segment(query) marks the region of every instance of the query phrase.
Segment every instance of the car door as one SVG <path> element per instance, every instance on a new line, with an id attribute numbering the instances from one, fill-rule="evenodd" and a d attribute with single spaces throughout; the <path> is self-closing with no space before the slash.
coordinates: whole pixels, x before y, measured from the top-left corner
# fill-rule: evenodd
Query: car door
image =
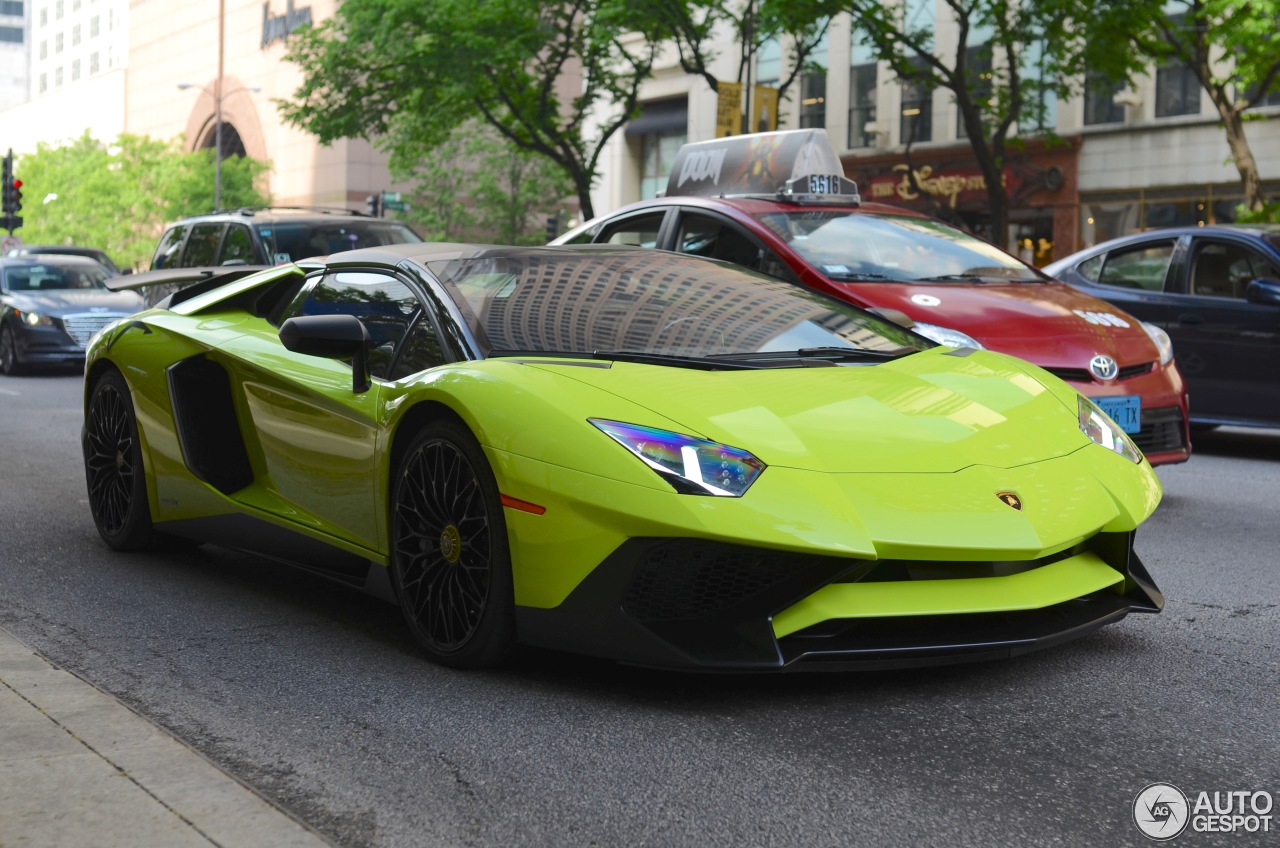
<path id="1" fill-rule="evenodd" d="M 417 372 L 441 361 L 436 335 L 420 296 L 407 282 L 388 270 L 340 270 L 324 272 L 306 285 L 282 316 L 349 314 L 361 319 L 374 341 L 368 358 L 372 387 L 366 392 L 354 392 L 352 368 L 345 361 L 295 353 L 284 348 L 271 324 L 228 342 L 223 348 L 237 359 L 240 386 L 270 491 L 246 490 L 244 497 L 280 498 L 297 521 L 372 550 L 381 550 L 386 541 L 379 510 L 378 395 L 385 383 L 406 375 L 405 367 Z"/>
<path id="2" fill-rule="evenodd" d="M 1216 236 L 1193 236 L 1187 259 L 1179 268 L 1182 279 L 1170 297 L 1171 316 L 1168 324 L 1180 370 L 1188 382 L 1192 420 L 1280 422 L 1280 306 L 1249 301 L 1245 295 L 1250 282 L 1256 279 L 1280 280 L 1280 263 L 1244 239 Z"/>

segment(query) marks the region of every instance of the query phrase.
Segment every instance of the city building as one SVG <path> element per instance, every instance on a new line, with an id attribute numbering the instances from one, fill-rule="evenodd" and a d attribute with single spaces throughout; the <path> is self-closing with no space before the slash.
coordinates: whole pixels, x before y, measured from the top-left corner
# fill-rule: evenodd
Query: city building
<path id="1" fill-rule="evenodd" d="M 30 63 L 27 12 L 28 3 L 23 0 L 0 0 L 0 111 L 27 100 L 28 94 L 28 79 Z M 5 141 L 0 137 L 0 144 Z"/>
<path id="2" fill-rule="evenodd" d="M 1027 144 L 1008 153 L 1004 176 L 1011 200 L 1008 248 L 1039 265 L 1117 235 L 1152 227 L 1232 221 L 1243 192 L 1217 114 L 1189 68 L 1175 65 L 1155 69 L 1126 88 L 1091 78 L 1080 97 L 1045 103 L 1046 132 L 1021 133 Z M 849 15 L 831 20 L 825 42 L 811 57 L 825 72 L 803 74 L 781 103 L 778 128 L 825 127 L 838 148 L 847 175 L 859 183 L 864 198 L 913 207 L 983 233 L 988 220 L 986 188 L 949 92 L 902 84 L 885 62 L 877 62 L 855 32 Z M 642 113 L 610 141 L 602 160 L 602 176 L 593 199 L 597 210 L 609 211 L 662 190 L 680 144 L 716 137 L 717 95 L 702 78 L 683 72 L 674 49 L 667 49 L 641 94 Z M 1280 191 L 1280 95 L 1259 105 L 1246 130 L 1268 194 Z M 933 25 L 939 50 L 953 50 L 960 34 L 943 0 L 911 2 L 916 24 Z M 789 45 L 766 43 L 755 58 L 752 83 L 774 85 L 788 73 Z M 716 45 L 712 73 L 720 80 L 736 80 L 741 49 L 726 30 Z M 981 33 L 970 32 L 970 44 L 980 44 Z"/>
<path id="3" fill-rule="evenodd" d="M 38 143 L 59 144 L 88 132 L 99 141 L 110 141 L 123 132 L 165 139 L 180 137 L 189 149 L 213 148 L 217 135 L 220 104 L 222 155 L 247 155 L 271 163 L 264 187 L 277 205 L 320 205 L 362 209 L 367 195 L 401 187 L 392 184 L 384 155 L 363 140 L 342 140 L 326 147 L 306 131 L 283 124 L 273 101 L 291 97 L 302 81 L 300 69 L 284 60 L 288 38 L 298 28 L 333 15 L 339 0 L 238 0 L 0 0 L 0 34 L 8 7 L 24 7 L 30 18 L 30 94 L 25 103 L 0 111 L 1 142 L 19 153 L 33 151 Z M 0 74 L 4 73 L 4 53 L 0 51 Z"/>

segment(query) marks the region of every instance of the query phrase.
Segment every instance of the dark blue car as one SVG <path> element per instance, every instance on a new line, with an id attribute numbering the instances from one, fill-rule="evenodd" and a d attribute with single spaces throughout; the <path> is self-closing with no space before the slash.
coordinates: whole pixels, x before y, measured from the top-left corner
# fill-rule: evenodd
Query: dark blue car
<path id="1" fill-rule="evenodd" d="M 1115 239 L 1086 249 L 1046 266 L 1043 271 L 1165 329 L 1172 338 L 1176 363 L 1188 384 L 1191 423 L 1203 426 L 1224 424 L 1280 428 L 1280 225 L 1188 227 L 1157 230 Z"/>

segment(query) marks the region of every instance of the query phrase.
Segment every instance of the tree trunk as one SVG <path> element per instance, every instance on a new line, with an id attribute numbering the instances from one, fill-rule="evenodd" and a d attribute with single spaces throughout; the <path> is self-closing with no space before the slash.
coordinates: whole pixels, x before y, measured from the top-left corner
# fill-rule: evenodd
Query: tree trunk
<path id="1" fill-rule="evenodd" d="M 1212 91 L 1214 102 L 1223 121 L 1232 158 L 1240 176 L 1244 194 L 1244 205 L 1251 211 L 1260 211 L 1264 205 L 1260 177 L 1257 163 L 1245 134 L 1243 117 L 1236 104 L 1226 101 L 1224 96 Z"/>

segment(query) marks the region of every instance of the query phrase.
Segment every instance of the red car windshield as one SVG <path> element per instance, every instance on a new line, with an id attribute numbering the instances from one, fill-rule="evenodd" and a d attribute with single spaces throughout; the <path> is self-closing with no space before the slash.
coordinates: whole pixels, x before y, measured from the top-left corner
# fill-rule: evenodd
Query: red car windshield
<path id="1" fill-rule="evenodd" d="M 1046 279 L 1031 267 L 981 239 L 937 221 L 913 216 L 809 209 L 759 214 L 759 220 L 825 276 L 841 281 L 1040 282 Z"/>

